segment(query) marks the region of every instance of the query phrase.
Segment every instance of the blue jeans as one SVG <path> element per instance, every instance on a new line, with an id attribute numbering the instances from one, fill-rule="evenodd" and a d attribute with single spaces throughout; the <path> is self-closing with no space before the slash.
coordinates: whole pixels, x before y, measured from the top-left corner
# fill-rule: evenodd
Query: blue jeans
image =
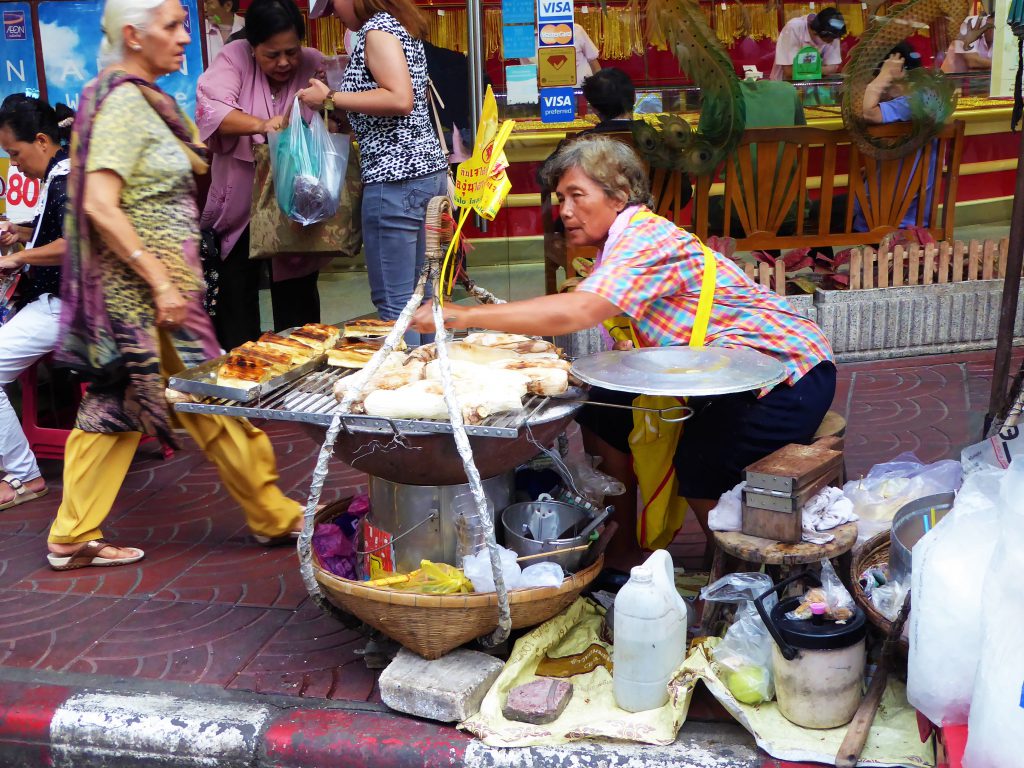
<path id="1" fill-rule="evenodd" d="M 367 270 L 371 289 L 371 299 L 381 319 L 392 320 L 397 318 L 412 294 L 425 261 L 425 216 L 427 205 L 432 197 L 447 194 L 447 171 L 440 172 L 402 181 L 372 183 L 365 186 L 362 203 L 362 225 Z M 421 343 L 420 334 L 410 331 L 405 337 L 407 343 L 412 345 Z"/>

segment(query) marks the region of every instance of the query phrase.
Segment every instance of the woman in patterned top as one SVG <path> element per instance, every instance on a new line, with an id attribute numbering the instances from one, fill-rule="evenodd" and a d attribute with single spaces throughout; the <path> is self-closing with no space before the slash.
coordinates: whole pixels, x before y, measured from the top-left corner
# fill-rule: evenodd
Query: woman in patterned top
<path id="1" fill-rule="evenodd" d="M 593 272 L 572 292 L 497 305 L 473 306 L 445 305 L 445 323 L 448 328 L 484 328 L 516 333 L 551 336 L 589 328 L 622 314 L 631 319 L 636 338 L 642 346 L 686 346 L 695 332 L 697 308 L 705 271 L 705 251 L 698 239 L 647 209 L 651 194 L 644 168 L 632 148 L 606 137 L 588 136 L 566 146 L 547 163 L 545 184 L 556 191 L 569 244 L 600 248 Z M 706 346 L 749 348 L 774 357 L 785 365 L 788 378 L 770 390 L 688 400 L 695 413 L 685 423 L 675 456 L 679 495 L 685 497 L 711 542 L 706 518 L 722 494 L 740 482 L 743 468 L 788 443 L 809 442 L 831 404 L 837 375 L 828 341 L 814 323 L 795 313 L 784 298 L 752 282 L 734 262 L 708 249 L 715 269 L 714 293 L 705 338 Z M 636 482 L 628 450 L 634 415 L 627 411 L 588 407 L 579 416 L 588 453 L 604 458 L 600 468 L 626 483 L 627 493 L 613 500 L 622 535 L 608 549 L 608 565 L 626 570 L 643 556 L 636 538 L 629 534 L 637 529 Z M 634 396 L 594 388 L 590 398 L 628 405 Z M 429 306 L 423 306 L 413 320 L 422 332 L 433 327 Z"/>
<path id="2" fill-rule="evenodd" d="M 447 193 L 447 159 L 442 151 L 428 108 L 426 59 L 422 39 L 427 31 L 425 19 L 411 0 L 316 0 L 311 9 L 311 19 L 333 11 L 345 26 L 358 32 L 341 88 L 337 93 L 318 80 L 310 80 L 310 86 L 299 95 L 309 108 L 332 108 L 346 111 L 359 145 L 363 183 L 362 220 L 365 255 L 373 302 L 381 319 L 396 319 L 412 293 L 425 258 L 425 213 L 430 198 Z M 418 334 L 410 332 L 405 340 L 418 344 Z"/>
<path id="3" fill-rule="evenodd" d="M 31 227 L 11 226 L 0 234 L 0 247 L 7 248 L 19 242 L 26 248 L 0 257 L 0 277 L 16 271 L 20 274 L 15 297 L 18 312 L 0 327 L 0 466 L 6 471 L 0 482 L 0 511 L 45 495 L 48 490 L 28 441 L 3 388 L 43 356 L 53 351 L 58 338 L 60 266 L 65 248 L 63 225 L 69 160 L 65 146 L 74 112 L 62 104 L 55 109 L 44 101 L 17 94 L 6 98 L 0 111 L 0 146 L 23 176 L 44 182 L 40 198 L 41 213 Z"/>
<path id="4" fill-rule="evenodd" d="M 206 173 L 205 148 L 197 142 L 196 130 L 172 98 L 153 84 L 158 77 L 180 69 L 189 37 L 185 29 L 186 12 L 178 0 L 108 0 L 104 9 L 102 57 L 108 64 L 83 92 L 73 134 L 66 231 L 68 254 L 62 281 L 61 345 L 57 361 L 84 373 L 92 383 L 83 400 L 65 451 L 64 497 L 49 535 L 49 563 L 54 570 L 129 564 L 143 558 L 142 550 L 105 543 L 99 528 L 112 507 L 143 433 L 173 444 L 172 420 L 165 397 L 166 377 L 220 354 L 211 323 L 201 304 L 205 288 L 198 254 L 199 232 L 194 174 Z M 261 543 L 285 542 L 300 523 L 301 508 L 279 491 L 273 449 L 266 435 L 240 419 L 177 413 L 176 424 L 184 427 L 218 469 L 223 484 L 245 512 L 249 527 Z"/>

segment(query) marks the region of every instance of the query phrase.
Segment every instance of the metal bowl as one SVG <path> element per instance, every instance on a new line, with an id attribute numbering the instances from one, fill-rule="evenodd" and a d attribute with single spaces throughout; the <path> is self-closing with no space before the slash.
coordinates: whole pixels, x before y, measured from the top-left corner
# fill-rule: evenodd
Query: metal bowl
<path id="1" fill-rule="evenodd" d="M 521 556 L 529 556 L 582 545 L 586 543 L 586 538 L 577 536 L 540 539 L 530 538 L 523 536 L 524 526 L 528 526 L 536 513 L 544 513 L 552 515 L 551 528 L 557 532 L 554 536 L 566 531 L 580 531 L 592 519 L 586 510 L 568 503 L 553 501 L 536 501 L 511 505 L 502 512 L 502 520 L 506 546 Z M 587 550 L 581 550 L 574 552 L 536 558 L 526 563 L 557 562 L 569 574 L 575 572 Z"/>
<path id="2" fill-rule="evenodd" d="M 936 523 L 949 512 L 953 505 L 955 496 L 953 493 L 943 493 L 917 499 L 901 507 L 894 517 L 890 535 L 889 572 L 891 581 L 899 581 L 905 585 L 911 574 L 912 566 L 912 548 L 925 535 L 924 520 L 935 509 Z"/>

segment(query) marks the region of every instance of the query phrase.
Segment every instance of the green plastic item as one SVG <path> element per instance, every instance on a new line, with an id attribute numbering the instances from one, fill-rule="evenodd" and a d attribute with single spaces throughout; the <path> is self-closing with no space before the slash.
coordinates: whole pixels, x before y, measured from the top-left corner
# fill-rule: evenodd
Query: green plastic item
<path id="1" fill-rule="evenodd" d="M 822 78 L 822 57 L 820 52 L 813 46 L 806 46 L 798 51 L 793 61 L 792 68 L 792 79 L 795 81 L 817 80 Z"/>

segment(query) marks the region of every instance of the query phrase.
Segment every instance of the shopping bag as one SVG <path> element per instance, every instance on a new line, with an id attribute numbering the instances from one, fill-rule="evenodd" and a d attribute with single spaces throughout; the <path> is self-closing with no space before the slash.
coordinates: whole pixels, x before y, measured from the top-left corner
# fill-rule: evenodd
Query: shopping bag
<path id="1" fill-rule="evenodd" d="M 296 96 L 287 126 L 279 132 L 271 132 L 268 136 L 272 172 L 276 197 L 282 212 L 291 219 L 305 226 L 327 220 L 337 212 L 348 159 L 349 143 L 343 135 L 328 133 L 325 121 L 316 116 L 308 125 L 303 119 L 300 100 Z"/>
<path id="2" fill-rule="evenodd" d="M 260 144 L 254 146 L 256 169 L 252 200 L 250 224 L 250 259 L 265 259 L 280 255 L 330 255 L 348 258 L 356 258 L 362 247 L 361 210 L 362 190 L 359 155 L 356 145 L 352 145 L 338 209 L 334 216 L 325 222 L 304 226 L 286 217 L 277 202 L 272 178 L 269 146 Z"/>

